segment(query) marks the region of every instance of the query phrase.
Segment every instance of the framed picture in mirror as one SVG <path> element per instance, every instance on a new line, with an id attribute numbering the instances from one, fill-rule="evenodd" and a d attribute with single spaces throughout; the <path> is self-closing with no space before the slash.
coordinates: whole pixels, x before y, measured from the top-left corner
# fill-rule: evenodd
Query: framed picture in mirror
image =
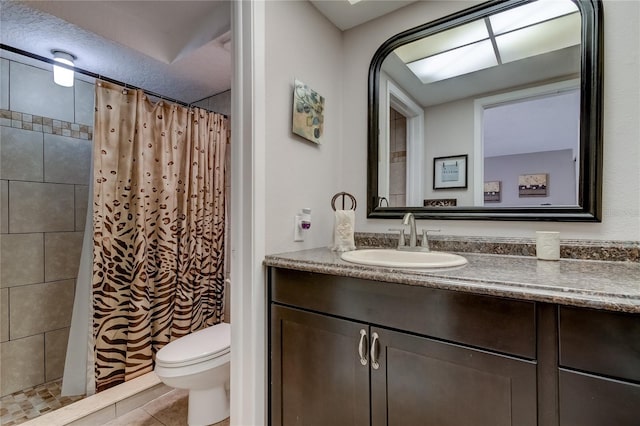
<path id="1" fill-rule="evenodd" d="M 488 181 L 484 183 L 484 202 L 501 202 L 501 181 Z"/>
<path id="2" fill-rule="evenodd" d="M 440 157 L 434 158 L 434 164 L 433 189 L 444 189 L 467 188 L 467 161 L 468 155 L 461 155 L 445 157 Z"/>
<path id="3" fill-rule="evenodd" d="M 544 173 L 538 174 L 530 174 L 520 175 L 518 179 L 519 191 L 519 197 L 534 197 L 536 196 L 543 197 L 547 196 L 548 186 L 548 174 Z"/>
<path id="4" fill-rule="evenodd" d="M 457 199 L 453 198 L 444 198 L 442 199 L 427 199 L 423 200 L 423 205 L 426 207 L 453 207 L 457 206 Z"/>

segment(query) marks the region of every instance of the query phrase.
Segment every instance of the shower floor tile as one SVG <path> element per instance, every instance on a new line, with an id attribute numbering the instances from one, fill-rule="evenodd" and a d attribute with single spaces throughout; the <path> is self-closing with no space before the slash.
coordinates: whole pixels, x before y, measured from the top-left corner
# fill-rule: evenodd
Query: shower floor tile
<path id="1" fill-rule="evenodd" d="M 0 424 L 4 426 L 12 426 L 20 424 L 44 414 L 48 413 L 54 410 L 70 404 L 83 398 L 83 396 L 61 397 L 61 379 L 54 381 L 20 391 L 0 398 Z"/>

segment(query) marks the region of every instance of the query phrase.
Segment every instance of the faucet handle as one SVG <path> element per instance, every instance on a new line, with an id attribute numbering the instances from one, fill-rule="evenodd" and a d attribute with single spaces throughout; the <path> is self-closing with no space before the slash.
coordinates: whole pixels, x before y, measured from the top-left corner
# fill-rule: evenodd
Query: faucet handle
<path id="1" fill-rule="evenodd" d="M 422 229 L 422 237 L 421 246 L 424 247 L 429 247 L 428 240 L 427 236 L 429 232 L 439 232 L 442 230 L 438 229 Z"/>
<path id="2" fill-rule="evenodd" d="M 401 247 L 405 246 L 406 242 L 405 241 L 405 234 L 404 236 L 405 229 L 403 228 L 389 228 L 389 231 L 393 231 L 398 232 L 399 230 L 399 236 L 398 247 Z"/>

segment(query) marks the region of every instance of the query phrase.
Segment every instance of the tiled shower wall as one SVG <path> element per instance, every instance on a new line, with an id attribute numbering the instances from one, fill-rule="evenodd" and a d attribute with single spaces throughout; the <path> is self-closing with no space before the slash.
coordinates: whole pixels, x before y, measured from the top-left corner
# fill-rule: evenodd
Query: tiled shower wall
<path id="1" fill-rule="evenodd" d="M 406 132 L 407 122 L 406 117 L 394 109 L 390 107 L 390 124 L 389 128 L 390 136 L 390 158 L 389 205 L 392 207 L 402 207 L 406 206 Z"/>
<path id="2" fill-rule="evenodd" d="M 65 88 L 53 84 L 52 72 L 6 59 L 0 59 L 0 164 L 1 205 L 0 214 L 0 357 L 0 396 L 62 377 L 86 213 L 90 169 L 94 102 L 94 85 L 77 80 L 73 88 Z"/>

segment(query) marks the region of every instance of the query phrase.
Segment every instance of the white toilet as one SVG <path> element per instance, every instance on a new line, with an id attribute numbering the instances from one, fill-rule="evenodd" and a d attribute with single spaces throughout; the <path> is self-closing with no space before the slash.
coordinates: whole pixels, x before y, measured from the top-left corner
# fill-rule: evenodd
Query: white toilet
<path id="1" fill-rule="evenodd" d="M 230 325 L 226 323 L 221 323 L 216 325 L 194 332 L 169 343 L 157 352 L 155 372 L 162 382 L 171 387 L 189 390 L 188 401 L 188 425 L 193 426 L 203 426 L 219 422 L 229 417 L 230 344 Z"/>

